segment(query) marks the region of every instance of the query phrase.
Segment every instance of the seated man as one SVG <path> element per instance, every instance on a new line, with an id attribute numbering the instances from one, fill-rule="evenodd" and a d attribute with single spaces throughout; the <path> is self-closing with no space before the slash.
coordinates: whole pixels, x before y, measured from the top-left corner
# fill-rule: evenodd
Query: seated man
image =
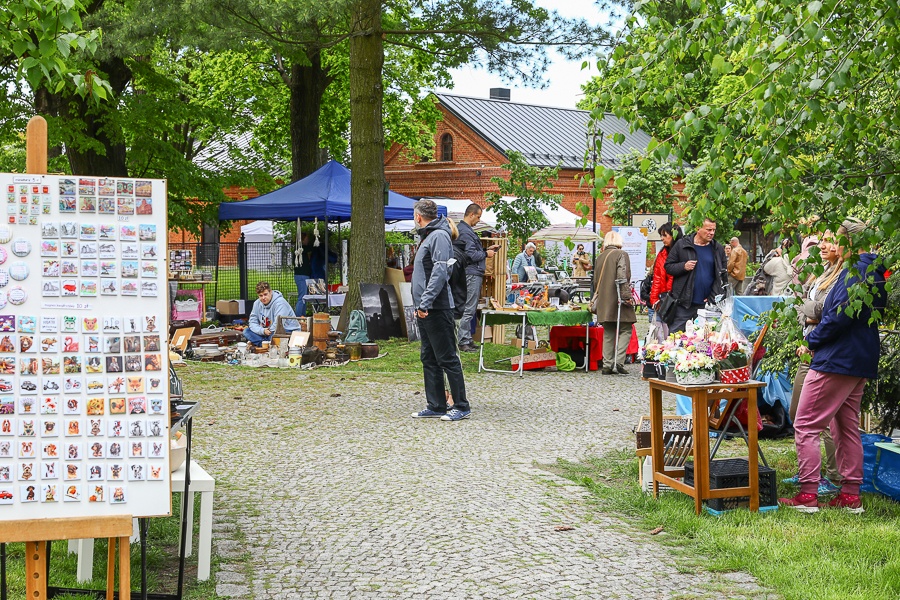
<path id="1" fill-rule="evenodd" d="M 259 299 L 254 304 L 249 319 L 249 326 L 243 332 L 244 336 L 253 346 L 260 347 L 262 341 L 271 341 L 278 316 L 284 316 L 295 317 L 295 313 L 279 291 L 273 291 L 268 282 L 260 281 L 255 288 Z"/>

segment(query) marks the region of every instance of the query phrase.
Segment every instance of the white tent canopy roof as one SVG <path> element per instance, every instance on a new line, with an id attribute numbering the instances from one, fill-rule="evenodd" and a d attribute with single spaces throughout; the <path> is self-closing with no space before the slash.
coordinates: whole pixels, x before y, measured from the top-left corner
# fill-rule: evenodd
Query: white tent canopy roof
<path id="1" fill-rule="evenodd" d="M 246 242 L 269 242 L 273 241 L 273 222 L 266 220 L 258 220 L 241 226 L 241 232 L 244 236 Z"/>

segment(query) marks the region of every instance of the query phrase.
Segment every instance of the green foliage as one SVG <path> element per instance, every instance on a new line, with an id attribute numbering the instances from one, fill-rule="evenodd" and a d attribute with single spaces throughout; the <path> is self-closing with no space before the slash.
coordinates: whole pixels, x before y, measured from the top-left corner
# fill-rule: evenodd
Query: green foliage
<path id="1" fill-rule="evenodd" d="M 612 201 L 606 215 L 611 217 L 614 225 L 629 225 L 628 216 L 633 213 L 647 213 L 670 212 L 672 204 L 672 198 L 675 194 L 674 185 L 675 170 L 670 161 L 642 157 L 638 152 L 633 153 L 621 159 L 622 166 L 615 173 L 616 186 L 612 193 Z"/>
<path id="2" fill-rule="evenodd" d="M 522 154 L 513 150 L 507 150 L 508 162 L 501 167 L 509 171 L 509 178 L 494 177 L 490 180 L 498 186 L 499 192 L 490 192 L 484 195 L 497 217 L 497 223 L 506 228 L 519 247 L 523 246 L 533 232 L 547 226 L 549 222 L 541 209 L 541 205 L 560 206 L 562 194 L 552 194 L 545 190 L 552 189 L 553 183 L 558 177 L 559 167 L 551 168 L 540 168 L 529 165 Z"/>

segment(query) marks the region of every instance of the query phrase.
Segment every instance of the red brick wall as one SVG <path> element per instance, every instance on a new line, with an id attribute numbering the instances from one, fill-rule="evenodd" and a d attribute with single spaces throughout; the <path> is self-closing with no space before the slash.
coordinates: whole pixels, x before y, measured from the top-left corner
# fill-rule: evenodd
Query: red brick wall
<path id="1" fill-rule="evenodd" d="M 242 188 L 233 187 L 223 190 L 225 196 L 231 199 L 238 200 L 242 200 L 254 198 L 260 195 L 258 191 L 254 188 Z M 231 221 L 232 227 L 228 232 L 220 232 L 219 242 L 238 242 L 241 234 L 241 226 L 245 225 L 253 221 L 251 220 Z M 182 231 L 177 231 L 170 230 L 168 233 L 168 243 L 172 244 L 193 243 L 197 243 L 200 241 L 194 234 Z"/>

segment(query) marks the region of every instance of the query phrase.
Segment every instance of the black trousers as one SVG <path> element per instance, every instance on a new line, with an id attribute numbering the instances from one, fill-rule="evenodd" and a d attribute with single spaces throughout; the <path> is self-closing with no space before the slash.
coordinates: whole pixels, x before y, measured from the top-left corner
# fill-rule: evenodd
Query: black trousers
<path id="1" fill-rule="evenodd" d="M 465 384 L 456 341 L 456 325 L 452 310 L 441 310 L 431 309 L 426 318 L 417 318 L 421 345 L 420 357 L 422 361 L 427 407 L 435 412 L 446 412 L 447 406 L 444 377 L 446 374 L 455 408 L 465 412 L 471 410 L 466 396 Z"/>
<path id="2" fill-rule="evenodd" d="M 689 320 L 693 320 L 697 317 L 698 311 L 704 305 L 693 305 L 689 308 L 684 308 L 680 305 L 676 306 L 674 321 L 668 330 L 672 333 L 685 331 L 686 322 Z"/>

